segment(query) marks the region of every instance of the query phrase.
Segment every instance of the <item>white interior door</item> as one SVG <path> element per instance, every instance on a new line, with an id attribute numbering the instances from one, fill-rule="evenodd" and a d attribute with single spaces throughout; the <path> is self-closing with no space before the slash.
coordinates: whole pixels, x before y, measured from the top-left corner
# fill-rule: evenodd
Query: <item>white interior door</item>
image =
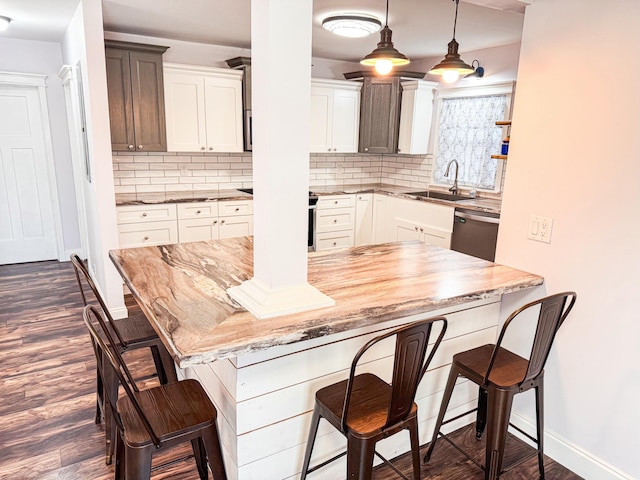
<path id="1" fill-rule="evenodd" d="M 43 126 L 43 117 L 38 88 L 0 85 L 0 264 L 15 263 L 57 259 L 57 243 L 47 161 L 45 147 L 45 134 Z"/>

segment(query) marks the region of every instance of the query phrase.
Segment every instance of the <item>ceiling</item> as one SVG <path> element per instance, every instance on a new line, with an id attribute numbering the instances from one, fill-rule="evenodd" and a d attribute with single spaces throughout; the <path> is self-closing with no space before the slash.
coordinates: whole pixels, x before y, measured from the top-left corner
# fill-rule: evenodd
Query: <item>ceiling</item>
<path id="1" fill-rule="evenodd" d="M 245 48 L 250 48 L 250 0 L 191 0 L 179 2 L 174 0 L 102 0 L 105 30 L 115 32 Z M 455 5 L 452 0 L 389 0 L 389 26 L 393 32 L 393 40 L 397 49 L 411 58 L 441 57 L 446 51 L 446 45 L 451 40 Z M 533 0 L 462 0 L 460 4 L 456 37 L 460 45 L 460 53 L 520 42 L 525 4 Z M 357 61 L 372 50 L 380 39 L 378 34 L 359 39 L 339 37 L 321 28 L 322 17 L 338 13 L 367 13 L 376 16 L 384 23 L 386 0 L 313 0 L 313 56 L 348 61 Z M 60 41 L 67 25 L 80 0 L 0 0 L 0 15 L 11 17 L 13 21 L 7 31 L 0 33 L 0 37 L 5 37 L 46 41 Z"/>

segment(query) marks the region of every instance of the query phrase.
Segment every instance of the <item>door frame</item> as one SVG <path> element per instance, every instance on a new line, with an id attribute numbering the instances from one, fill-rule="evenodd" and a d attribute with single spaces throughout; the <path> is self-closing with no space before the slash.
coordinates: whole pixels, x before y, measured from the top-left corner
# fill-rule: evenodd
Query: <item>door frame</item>
<path id="1" fill-rule="evenodd" d="M 88 233 L 85 200 L 85 179 L 91 175 L 84 163 L 91 160 L 86 157 L 90 153 L 83 148 L 81 135 L 82 123 L 80 119 L 79 91 L 77 87 L 78 76 L 82 73 L 69 65 L 63 65 L 58 74 L 62 82 L 64 93 L 72 163 L 80 240 L 80 257 L 84 259 L 88 258 L 89 251 L 88 246 Z"/>
<path id="2" fill-rule="evenodd" d="M 46 74 L 38 74 L 0 71 L 0 86 L 9 86 L 36 89 L 38 94 L 43 134 L 45 162 L 50 193 L 53 216 L 53 223 L 55 235 L 56 247 L 58 254 L 58 261 L 65 261 L 65 255 L 64 243 L 62 233 L 62 224 L 61 220 L 57 182 L 55 174 L 55 167 L 49 115 L 46 92 Z"/>

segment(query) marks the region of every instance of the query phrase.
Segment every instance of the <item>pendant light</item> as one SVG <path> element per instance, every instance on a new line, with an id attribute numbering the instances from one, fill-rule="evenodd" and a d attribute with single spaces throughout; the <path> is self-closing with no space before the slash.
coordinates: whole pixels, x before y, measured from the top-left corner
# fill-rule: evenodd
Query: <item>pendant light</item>
<path id="1" fill-rule="evenodd" d="M 392 32 L 388 26 L 388 21 L 389 1 L 387 0 L 386 5 L 386 10 L 385 25 L 380 34 L 380 41 L 375 49 L 361 60 L 360 63 L 367 66 L 374 66 L 376 71 L 381 75 L 385 75 L 391 72 L 392 68 L 395 66 L 407 65 L 411 62 L 407 57 L 394 48 L 392 40 Z"/>
<path id="2" fill-rule="evenodd" d="M 474 72 L 474 68 L 463 61 L 458 53 L 458 49 L 459 45 L 455 38 L 459 0 L 453 0 L 456 5 L 453 32 L 453 38 L 448 45 L 448 52 L 443 60 L 432 68 L 428 73 L 436 75 L 442 75 L 445 82 L 452 83 L 456 81 L 460 75 L 466 75 Z"/>
<path id="3" fill-rule="evenodd" d="M 11 18 L 4 16 L 0 16 L 0 31 L 3 31 L 7 29 L 11 21 Z"/>

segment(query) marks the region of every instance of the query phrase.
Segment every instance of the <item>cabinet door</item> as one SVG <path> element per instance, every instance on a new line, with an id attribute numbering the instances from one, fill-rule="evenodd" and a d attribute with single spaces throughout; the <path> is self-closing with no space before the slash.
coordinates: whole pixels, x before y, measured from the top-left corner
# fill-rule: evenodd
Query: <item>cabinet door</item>
<path id="1" fill-rule="evenodd" d="M 390 153 L 396 153 L 397 149 L 399 114 L 400 88 L 399 77 L 377 78 L 366 77 L 364 81 L 362 92 L 361 104 L 359 151 L 363 153 L 379 154 Z"/>
<path id="2" fill-rule="evenodd" d="M 211 152 L 243 152 L 242 104 L 242 80 L 237 80 L 218 78 L 204 78 L 206 122 L 206 136 L 207 140 L 206 151 Z"/>
<path id="3" fill-rule="evenodd" d="M 358 151 L 360 96 L 358 91 L 335 89 L 333 99 L 332 128 L 332 145 L 333 151 L 348 153 L 354 153 Z"/>
<path id="4" fill-rule="evenodd" d="M 253 234 L 253 215 L 238 215 L 240 216 L 220 217 L 219 226 L 219 239 L 254 235 Z"/>
<path id="5" fill-rule="evenodd" d="M 143 151 L 166 151 L 166 136 L 162 58 L 161 54 L 145 52 L 129 51 L 130 60 L 133 112 L 136 150 Z"/>
<path id="6" fill-rule="evenodd" d="M 378 244 L 390 241 L 386 236 L 387 210 L 387 195 L 379 194 L 373 194 L 373 215 L 372 226 L 373 244 Z"/>
<path id="7" fill-rule="evenodd" d="M 204 83 L 202 76 L 167 71 L 164 78 L 165 88 L 165 96 L 167 139 L 167 151 L 188 152 L 206 151 L 206 127 L 205 116 Z"/>
<path id="8" fill-rule="evenodd" d="M 119 243 L 121 248 L 129 248 L 155 245 L 172 244 L 178 242 L 178 234 L 176 221 L 164 221 L 135 223 L 118 225 Z"/>
<path id="9" fill-rule="evenodd" d="M 128 51 L 120 49 L 105 48 L 107 84 L 112 148 L 115 151 L 128 151 L 135 150 L 134 121 L 131 87 L 131 75 Z"/>
<path id="10" fill-rule="evenodd" d="M 415 81 L 402 82 L 402 87 L 400 117 L 398 140 L 398 153 L 405 154 L 426 154 L 428 150 L 429 138 L 431 130 L 433 111 L 433 92 L 437 85 L 435 82 L 426 82 L 419 80 Z"/>
<path id="11" fill-rule="evenodd" d="M 215 240 L 219 238 L 219 220 L 216 218 L 198 218 L 194 219 L 186 219 L 178 221 L 178 237 L 180 243 L 199 241 Z"/>
<path id="12" fill-rule="evenodd" d="M 326 153 L 332 151 L 331 138 L 331 134 L 332 128 L 331 121 L 333 106 L 333 90 L 329 88 L 315 87 L 311 87 L 311 110 L 310 133 L 310 153 Z"/>
<path id="13" fill-rule="evenodd" d="M 373 243 L 373 194 L 369 193 L 370 194 L 358 194 L 356 197 L 356 205 L 355 246 L 368 245 Z"/>
<path id="14" fill-rule="evenodd" d="M 392 241 L 419 240 L 420 238 L 420 234 L 419 227 L 415 224 L 408 221 L 404 219 L 395 217 L 393 220 L 392 225 Z"/>
<path id="15" fill-rule="evenodd" d="M 444 230 L 439 229 L 426 226 L 419 226 L 420 234 L 420 240 L 426 243 L 445 248 L 449 249 L 451 242 L 451 233 Z"/>

